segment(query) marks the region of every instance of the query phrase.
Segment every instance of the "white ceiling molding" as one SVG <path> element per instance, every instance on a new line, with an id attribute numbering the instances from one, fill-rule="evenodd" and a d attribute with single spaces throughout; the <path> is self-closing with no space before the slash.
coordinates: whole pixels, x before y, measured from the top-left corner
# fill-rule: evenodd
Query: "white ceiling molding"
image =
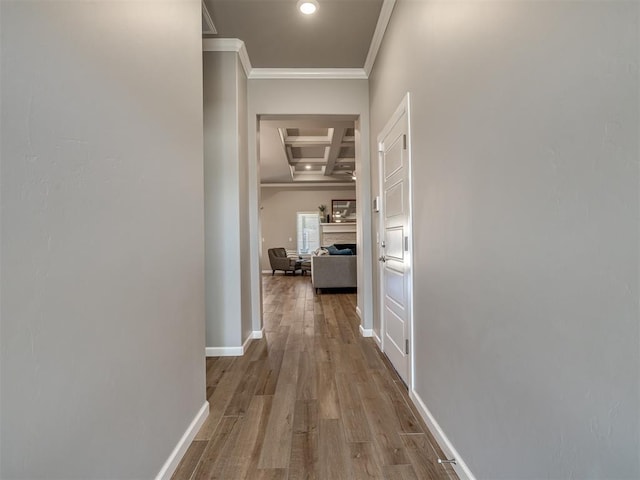
<path id="1" fill-rule="evenodd" d="M 252 68 L 248 54 L 244 43 L 242 40 L 233 38 L 205 38 L 202 40 L 203 52 L 223 52 L 228 51 L 237 52 L 246 75 L 249 78 L 253 69 Z"/>
<path id="2" fill-rule="evenodd" d="M 380 13 L 376 27 L 365 62 L 364 70 L 368 79 L 373 67 L 381 44 L 393 10 L 396 0 L 384 0 Z"/>
<path id="3" fill-rule="evenodd" d="M 253 68 L 243 40 L 232 38 L 203 38 L 203 51 L 236 51 L 239 56 L 248 79 L 368 79 L 374 64 L 394 7 L 397 0 L 384 0 L 365 62 L 364 68 Z M 203 19 L 212 31 L 202 33 L 217 33 L 206 6 L 203 1 Z"/>
<path id="4" fill-rule="evenodd" d="M 202 2 L 202 8 L 203 30 L 202 34 L 216 34 L 218 33 L 204 0 Z"/>
<path id="5" fill-rule="evenodd" d="M 364 69 L 359 68 L 338 68 L 334 69 L 312 68 L 252 68 L 250 60 L 243 40 L 232 38 L 204 38 L 202 41 L 204 52 L 211 51 L 230 51 L 237 52 L 246 74 L 249 79 L 368 79 Z"/>
<path id="6" fill-rule="evenodd" d="M 298 182 L 296 183 L 261 183 L 260 186 L 262 188 L 313 188 L 313 189 L 329 187 L 334 188 L 355 189 L 355 183 L 353 182 L 348 183 L 344 182 Z"/>
<path id="7" fill-rule="evenodd" d="M 360 68 L 333 68 L 329 69 L 325 68 L 253 68 L 251 72 L 248 76 L 249 79 L 368 79 L 367 75 L 364 69 Z"/>

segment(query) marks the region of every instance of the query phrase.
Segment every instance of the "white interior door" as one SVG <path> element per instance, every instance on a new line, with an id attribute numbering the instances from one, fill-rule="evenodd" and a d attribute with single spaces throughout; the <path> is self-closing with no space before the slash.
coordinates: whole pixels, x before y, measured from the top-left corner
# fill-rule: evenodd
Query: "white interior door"
<path id="1" fill-rule="evenodd" d="M 408 140 L 408 98 L 392 118 L 379 139 L 381 191 L 380 244 L 380 291 L 382 318 L 382 349 L 404 381 L 410 385 L 410 361 L 409 352 L 410 342 L 411 300 L 410 282 L 411 268 L 409 245 L 410 239 L 410 174 Z"/>

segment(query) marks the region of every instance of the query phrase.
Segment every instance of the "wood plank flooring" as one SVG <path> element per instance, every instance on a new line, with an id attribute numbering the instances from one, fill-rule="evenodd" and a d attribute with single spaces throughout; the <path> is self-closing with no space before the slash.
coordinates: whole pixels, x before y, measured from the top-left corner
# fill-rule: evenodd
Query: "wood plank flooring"
<path id="1" fill-rule="evenodd" d="M 451 467 L 439 465 L 436 460 L 442 453 L 411 403 L 404 385 L 371 339 L 360 337 L 355 309 L 356 294 L 338 292 L 315 295 L 308 276 L 263 276 L 265 338 L 253 341 L 243 357 L 206 358 L 207 395 L 210 406 L 210 413 L 172 478 L 178 480 L 227 479 L 231 480 L 366 479 L 458 479 Z"/>

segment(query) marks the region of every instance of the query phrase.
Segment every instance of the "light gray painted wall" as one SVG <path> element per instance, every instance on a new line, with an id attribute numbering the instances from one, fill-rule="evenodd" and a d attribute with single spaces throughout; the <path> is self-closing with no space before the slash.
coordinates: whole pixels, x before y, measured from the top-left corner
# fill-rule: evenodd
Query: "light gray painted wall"
<path id="1" fill-rule="evenodd" d="M 256 119 L 258 115 L 271 114 L 335 114 L 360 115 L 361 122 L 355 126 L 361 129 L 355 133 L 362 139 L 362 150 L 357 152 L 356 169 L 361 179 L 370 179 L 369 146 L 369 93 L 367 80 L 315 80 L 311 79 L 291 80 L 254 80 L 248 80 L 249 171 L 250 191 L 250 214 L 251 226 L 257 230 L 251 232 L 252 291 L 253 330 L 261 328 L 261 298 L 260 267 L 261 263 L 260 226 L 258 207 L 260 203 L 259 174 L 257 159 Z M 363 316 L 364 328 L 372 328 L 371 264 L 358 261 L 358 305 Z M 359 206 L 360 214 L 357 227 L 359 231 L 371 231 L 370 185 L 368 181 L 358 181 L 356 197 L 360 200 Z M 370 237 L 364 235 L 360 250 L 368 256 L 371 249 Z"/>
<path id="2" fill-rule="evenodd" d="M 286 188 L 266 187 L 261 189 L 261 218 L 263 246 L 262 253 L 262 270 L 270 270 L 270 266 L 267 249 L 277 247 L 283 247 L 289 249 L 297 249 L 297 235 L 296 212 L 318 212 L 317 207 L 322 204 L 327 206 L 326 212 L 330 212 L 332 199 L 338 199 L 355 198 L 355 188 L 349 188 L 333 189 L 328 187 L 315 189 L 286 187 Z"/>
<path id="3" fill-rule="evenodd" d="M 204 52 L 204 147 L 206 262 L 207 347 L 240 347 L 251 331 L 251 317 L 249 285 L 249 244 L 247 199 L 246 94 L 246 77 L 243 72 L 236 52 Z"/>
<path id="4" fill-rule="evenodd" d="M 1 2 L 1 249 L 0 282 L 1 344 L 1 478 L 47 479 L 154 478 L 204 403 L 204 315 L 202 127 L 200 1 L 164 1 L 149 8 L 148 1 Z"/>
<path id="5" fill-rule="evenodd" d="M 372 139 L 379 133 L 407 90 L 412 94 L 414 197 L 416 390 L 477 478 L 639 478 L 639 321 L 638 301 L 639 233 L 638 2 L 590 2 L 398 1 L 370 82 Z"/>
<path id="6" fill-rule="evenodd" d="M 241 318 L 242 328 L 242 338 L 243 342 L 252 334 L 251 304 L 251 277 L 250 244 L 249 188 L 248 155 L 248 139 L 247 132 L 248 126 L 246 120 L 248 112 L 247 105 L 247 77 L 240 61 L 236 61 L 236 71 L 238 99 L 238 115 L 237 120 L 239 149 L 238 153 L 239 169 L 239 200 L 240 222 L 240 249 L 241 298 L 242 312 Z"/>

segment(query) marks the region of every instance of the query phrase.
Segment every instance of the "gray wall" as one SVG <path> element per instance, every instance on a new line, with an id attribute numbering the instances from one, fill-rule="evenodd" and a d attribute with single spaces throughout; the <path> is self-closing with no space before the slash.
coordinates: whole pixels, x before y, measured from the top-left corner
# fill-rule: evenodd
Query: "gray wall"
<path id="1" fill-rule="evenodd" d="M 296 212 L 318 212 L 317 207 L 322 204 L 327 206 L 325 213 L 330 212 L 332 199 L 338 199 L 355 198 L 355 189 L 352 185 L 350 188 L 324 188 L 312 189 L 300 187 L 286 187 L 282 188 L 272 187 L 265 187 L 261 189 L 261 203 L 260 208 L 262 231 L 262 270 L 270 270 L 270 266 L 267 249 L 277 247 L 283 247 L 289 249 L 297 249 L 297 235 Z"/>
<path id="2" fill-rule="evenodd" d="M 242 313 L 241 318 L 242 337 L 243 341 L 252 333 L 251 302 L 251 290 L 250 233 L 249 198 L 248 144 L 248 125 L 246 120 L 248 115 L 247 94 L 247 77 L 240 61 L 236 61 L 236 66 L 238 113 L 238 136 L 239 148 L 238 152 L 239 170 L 239 201 L 240 223 L 240 250 L 241 294 Z"/>
<path id="3" fill-rule="evenodd" d="M 414 197 L 416 390 L 477 478 L 639 478 L 639 391 L 638 268 L 639 264 L 638 139 L 638 2 L 590 2 L 398 1 L 370 82 L 372 139 L 376 137 L 407 90 L 412 93 L 411 118 Z"/>
<path id="4" fill-rule="evenodd" d="M 356 137 L 361 139 L 361 149 L 356 145 L 356 169 L 359 178 L 366 179 L 370 178 L 369 147 L 369 93 L 367 80 L 299 79 L 288 79 L 266 80 L 253 79 L 248 81 L 249 110 L 248 114 L 249 138 L 249 180 L 253 186 L 250 190 L 250 206 L 251 224 L 259 229 L 251 234 L 252 290 L 252 302 L 254 329 L 260 328 L 261 319 L 257 313 L 261 311 L 260 298 L 261 287 L 259 266 L 261 265 L 260 225 L 258 207 L 260 203 L 259 174 L 257 158 L 257 116 L 268 114 L 321 114 L 360 115 L 360 122 L 356 122 Z M 370 329 L 372 324 L 371 267 L 368 263 L 358 261 L 358 306 L 363 317 L 364 328 Z M 370 231 L 371 212 L 369 182 L 358 181 L 356 186 L 359 212 L 358 231 Z M 372 250 L 369 236 L 364 236 L 359 247 L 359 253 L 368 254 Z"/>
<path id="5" fill-rule="evenodd" d="M 247 158 L 246 136 L 246 77 L 242 69 L 236 52 L 204 52 L 204 143 L 206 270 L 206 347 L 240 347 L 251 331 L 251 320 L 249 256 L 249 246 Z"/>
<path id="6" fill-rule="evenodd" d="M 157 2 L 152 9 L 146 1 L 1 2 L 1 236 L 0 291 L 1 337 L 1 477 L 33 479 L 154 478 L 205 401 L 203 349 L 204 343 L 203 203 L 200 1 Z"/>

